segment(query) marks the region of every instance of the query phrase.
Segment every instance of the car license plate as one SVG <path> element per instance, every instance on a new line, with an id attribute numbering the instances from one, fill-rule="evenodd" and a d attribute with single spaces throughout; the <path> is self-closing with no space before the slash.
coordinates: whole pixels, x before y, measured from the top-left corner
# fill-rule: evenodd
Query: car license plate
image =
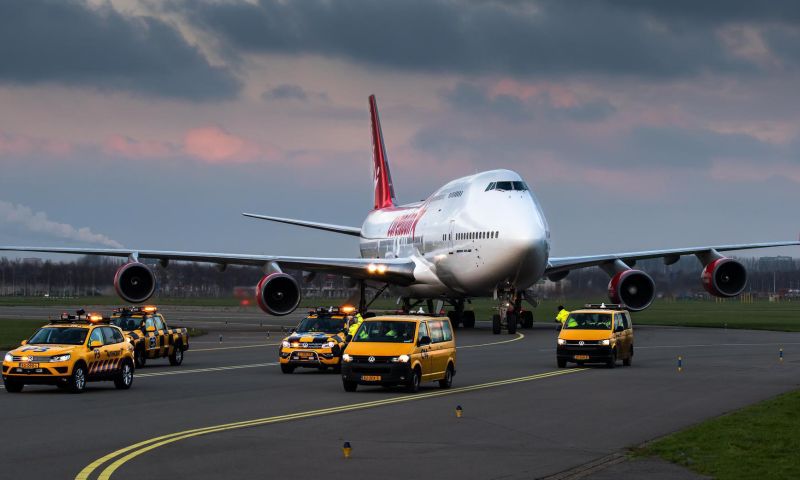
<path id="1" fill-rule="evenodd" d="M 574 356 L 575 360 L 589 360 L 590 356 L 588 355 L 576 355 Z"/>
<path id="2" fill-rule="evenodd" d="M 23 363 L 20 363 L 19 367 L 25 369 L 38 369 L 39 367 L 39 363 L 32 363 L 27 362 Z"/>
<path id="3" fill-rule="evenodd" d="M 362 381 L 379 381 L 381 380 L 381 376 L 377 375 L 362 375 L 361 378 Z"/>

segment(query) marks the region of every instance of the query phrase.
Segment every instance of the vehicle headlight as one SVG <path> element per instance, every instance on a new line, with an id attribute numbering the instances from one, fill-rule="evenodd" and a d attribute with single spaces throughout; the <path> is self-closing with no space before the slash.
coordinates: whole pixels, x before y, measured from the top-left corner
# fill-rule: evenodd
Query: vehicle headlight
<path id="1" fill-rule="evenodd" d="M 600 343 L 605 346 L 611 345 L 610 344 L 610 339 L 605 339 Z"/>
<path id="2" fill-rule="evenodd" d="M 336 343 L 332 341 L 328 341 L 328 342 L 322 344 L 321 347 L 321 348 L 325 349 L 332 348 L 336 345 Z"/>
<path id="3" fill-rule="evenodd" d="M 4 361 L 9 362 L 13 361 L 13 355 L 12 357 L 11 353 L 6 353 L 4 359 Z"/>
<path id="4" fill-rule="evenodd" d="M 407 355 L 404 354 L 397 357 L 393 358 L 392 357 L 392 361 L 398 363 L 407 363 L 410 359 L 411 358 Z"/>
<path id="5" fill-rule="evenodd" d="M 566 344 L 566 340 L 561 338 L 558 338 L 557 341 L 558 345 L 564 345 Z"/>
<path id="6" fill-rule="evenodd" d="M 344 354 L 342 357 L 342 361 L 345 362 L 352 362 L 353 358 L 348 354 Z"/>
<path id="7" fill-rule="evenodd" d="M 299 342 L 292 342 L 290 347 L 297 348 L 300 346 Z"/>
<path id="8" fill-rule="evenodd" d="M 71 354 L 65 354 L 63 355 L 59 355 L 51 357 L 50 361 L 53 362 L 62 362 L 67 361 L 71 358 Z"/>
<path id="9" fill-rule="evenodd" d="M 285 348 L 290 348 L 290 342 L 289 342 L 285 340 L 283 341 L 282 342 L 282 347 Z"/>

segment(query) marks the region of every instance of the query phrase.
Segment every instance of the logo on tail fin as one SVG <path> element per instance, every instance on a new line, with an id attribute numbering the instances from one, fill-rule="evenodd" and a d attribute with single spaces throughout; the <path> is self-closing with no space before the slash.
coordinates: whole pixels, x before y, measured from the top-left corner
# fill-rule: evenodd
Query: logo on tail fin
<path id="1" fill-rule="evenodd" d="M 371 122 L 373 153 L 374 189 L 374 209 L 380 209 L 395 206 L 395 195 L 387 158 L 377 107 L 375 96 L 371 95 L 369 98 Z"/>

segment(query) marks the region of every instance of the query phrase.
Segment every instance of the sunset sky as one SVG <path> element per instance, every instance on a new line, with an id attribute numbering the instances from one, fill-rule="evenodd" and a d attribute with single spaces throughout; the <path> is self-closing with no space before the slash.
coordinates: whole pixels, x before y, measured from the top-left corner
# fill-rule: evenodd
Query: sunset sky
<path id="1" fill-rule="evenodd" d="M 372 205 L 368 94 L 376 94 L 397 196 L 401 203 L 420 200 L 449 179 L 487 169 L 508 168 L 519 172 L 539 196 L 551 227 L 554 256 L 711 244 L 798 239 L 800 220 L 800 1 L 514 1 L 353 0 L 229 1 L 150 1 L 2 0 L 0 14 L 0 244 L 64 246 L 120 246 L 151 249 L 327 256 L 357 256 L 356 239 L 244 218 L 241 211 L 359 226 Z M 797 248 L 769 252 L 800 255 Z"/>

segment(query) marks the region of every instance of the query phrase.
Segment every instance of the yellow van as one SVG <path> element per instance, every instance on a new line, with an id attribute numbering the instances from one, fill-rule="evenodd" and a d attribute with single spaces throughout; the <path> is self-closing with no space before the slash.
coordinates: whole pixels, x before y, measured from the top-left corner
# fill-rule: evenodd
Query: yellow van
<path id="1" fill-rule="evenodd" d="M 447 317 L 435 317 L 400 315 L 389 315 L 370 318 L 364 321 L 346 348 L 342 357 L 342 377 L 344 389 L 349 392 L 355 391 L 358 385 L 378 385 L 385 386 L 404 385 L 409 392 L 416 392 L 422 382 L 438 381 L 440 388 L 450 388 L 456 369 L 456 348 L 452 325 Z"/>
<path id="2" fill-rule="evenodd" d="M 618 359 L 622 359 L 623 366 L 631 366 L 634 350 L 633 325 L 628 311 L 616 304 L 601 304 L 599 305 L 586 305 L 586 309 L 576 310 L 570 313 L 561 330 L 557 342 L 557 365 L 561 368 L 565 368 L 568 362 L 574 362 L 580 365 L 587 363 L 604 363 L 610 368 L 615 368 Z"/>

